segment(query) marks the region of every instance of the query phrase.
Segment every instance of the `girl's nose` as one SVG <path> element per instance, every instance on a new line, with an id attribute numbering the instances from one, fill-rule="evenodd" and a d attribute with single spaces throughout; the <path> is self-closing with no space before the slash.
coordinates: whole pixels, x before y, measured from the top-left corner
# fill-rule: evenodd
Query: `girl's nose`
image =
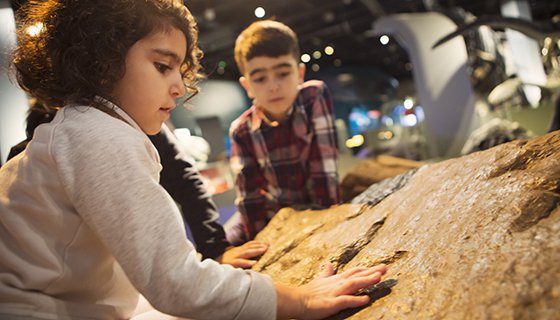
<path id="1" fill-rule="evenodd" d="M 174 98 L 178 98 L 183 96 L 186 94 L 186 90 L 184 82 L 182 76 L 179 74 L 178 76 L 174 77 L 173 82 L 171 86 L 170 92 L 171 94 Z"/>

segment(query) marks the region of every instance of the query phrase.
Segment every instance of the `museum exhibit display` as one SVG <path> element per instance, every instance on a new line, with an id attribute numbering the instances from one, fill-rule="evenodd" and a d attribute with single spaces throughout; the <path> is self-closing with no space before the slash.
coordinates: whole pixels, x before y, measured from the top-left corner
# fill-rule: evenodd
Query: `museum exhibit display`
<path id="1" fill-rule="evenodd" d="M 316 278 L 327 263 L 333 266 L 336 274 L 357 266 L 388 265 L 388 271 L 381 282 L 357 293 L 370 296 L 371 302 L 363 307 L 345 310 L 327 319 L 517 319 L 560 320 L 560 0 L 421 0 L 391 1 L 369 0 L 319 0 L 254 2 L 241 0 L 219 1 L 188 1 L 198 26 L 204 76 L 199 83 L 200 93 L 190 101 L 179 97 L 167 123 L 196 167 L 226 231 L 230 231 L 240 215 L 231 167 L 232 142 L 227 129 L 253 102 L 239 84 L 240 73 L 235 64 L 233 50 L 238 33 L 257 19 L 275 19 L 288 25 L 298 34 L 301 64 L 305 66 L 305 80 L 317 79 L 326 82 L 334 110 L 338 155 L 336 162 L 343 203 L 319 210 L 299 210 L 319 206 L 295 204 L 270 213 L 271 221 L 255 238 L 270 245 L 252 268 L 290 285 L 303 285 Z M 0 166 L 5 165 L 10 148 L 25 137 L 25 122 L 30 98 L 11 81 L 7 67 L 0 74 Z M 0 0 L 0 64 L 9 65 L 9 52 L 16 44 L 17 9 L 28 0 Z"/>
<path id="2" fill-rule="evenodd" d="M 352 266 L 371 266 L 381 263 L 387 264 L 389 270 L 381 283 L 362 292 L 371 296 L 372 303 L 364 308 L 344 311 L 332 319 L 556 319 L 560 313 L 560 208 L 560 132 L 557 131 L 537 138 L 514 141 L 458 158 L 425 165 L 413 171 L 392 187 L 385 182 L 373 185 L 351 203 L 316 211 L 297 211 L 287 208 L 281 210 L 256 238 L 270 243 L 270 248 L 253 268 L 289 284 L 303 284 L 317 276 L 323 264 L 330 262 L 338 273 Z"/>

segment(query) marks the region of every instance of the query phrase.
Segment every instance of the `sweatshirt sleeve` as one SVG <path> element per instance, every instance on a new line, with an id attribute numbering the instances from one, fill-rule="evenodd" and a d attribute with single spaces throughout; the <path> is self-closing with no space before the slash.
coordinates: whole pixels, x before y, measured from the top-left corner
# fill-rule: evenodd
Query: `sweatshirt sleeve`
<path id="1" fill-rule="evenodd" d="M 160 168 L 155 150 L 145 135 L 119 120 L 113 119 L 70 130 L 54 130 L 55 140 L 51 150 L 64 186 L 77 212 L 111 252 L 122 268 L 131 282 L 158 311 L 177 316 L 201 319 L 274 319 L 276 310 L 276 297 L 272 281 L 264 275 L 219 264 L 209 259 L 200 262 L 191 243 L 187 240 L 179 211 L 173 200 L 158 182 Z"/>

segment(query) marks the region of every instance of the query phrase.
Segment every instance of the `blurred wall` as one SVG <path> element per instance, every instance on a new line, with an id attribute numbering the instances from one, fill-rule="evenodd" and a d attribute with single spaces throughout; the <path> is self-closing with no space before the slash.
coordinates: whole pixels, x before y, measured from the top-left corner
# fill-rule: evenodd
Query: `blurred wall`
<path id="1" fill-rule="evenodd" d="M 185 107 L 178 107 L 173 110 L 171 116 L 171 122 L 177 128 L 188 128 L 192 135 L 201 136 L 209 143 L 210 149 L 209 160 L 212 161 L 223 159 L 227 156 L 228 149 L 228 132 L 230 124 L 234 120 L 244 111 L 250 107 L 251 102 L 247 97 L 244 90 L 237 81 L 206 80 L 199 84 L 200 93 L 188 102 Z"/>
<path id="2" fill-rule="evenodd" d="M 226 133 L 232 121 L 239 116 L 242 112 L 250 107 L 251 103 L 242 87 L 235 81 L 207 80 L 200 83 L 200 93 L 188 102 L 186 107 L 179 107 L 172 110 L 171 121 L 177 128 L 182 127 L 197 131 L 198 130 L 196 120 L 198 118 L 203 118 L 218 117 L 223 129 Z"/>
<path id="3" fill-rule="evenodd" d="M 10 80 L 8 75 L 9 69 L 10 53 L 16 45 L 15 31 L 15 24 L 13 12 L 8 1 L 0 0 L 0 163 L 4 164 L 11 147 L 25 138 L 25 120 L 28 107 L 27 95 L 13 83 Z"/>

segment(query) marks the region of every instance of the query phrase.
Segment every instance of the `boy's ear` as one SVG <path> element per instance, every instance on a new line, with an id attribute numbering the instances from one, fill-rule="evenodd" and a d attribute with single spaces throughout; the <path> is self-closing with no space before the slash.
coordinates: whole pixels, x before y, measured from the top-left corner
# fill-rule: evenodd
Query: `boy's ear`
<path id="1" fill-rule="evenodd" d="M 241 85 L 245 90 L 246 91 L 249 98 L 253 99 L 255 98 L 249 85 L 248 82 L 247 78 L 246 78 L 243 76 L 242 75 L 239 79 L 239 82 Z"/>
<path id="2" fill-rule="evenodd" d="M 298 68 L 298 76 L 299 84 L 303 84 L 304 80 L 305 73 L 306 67 L 304 63 L 299 63 Z"/>

